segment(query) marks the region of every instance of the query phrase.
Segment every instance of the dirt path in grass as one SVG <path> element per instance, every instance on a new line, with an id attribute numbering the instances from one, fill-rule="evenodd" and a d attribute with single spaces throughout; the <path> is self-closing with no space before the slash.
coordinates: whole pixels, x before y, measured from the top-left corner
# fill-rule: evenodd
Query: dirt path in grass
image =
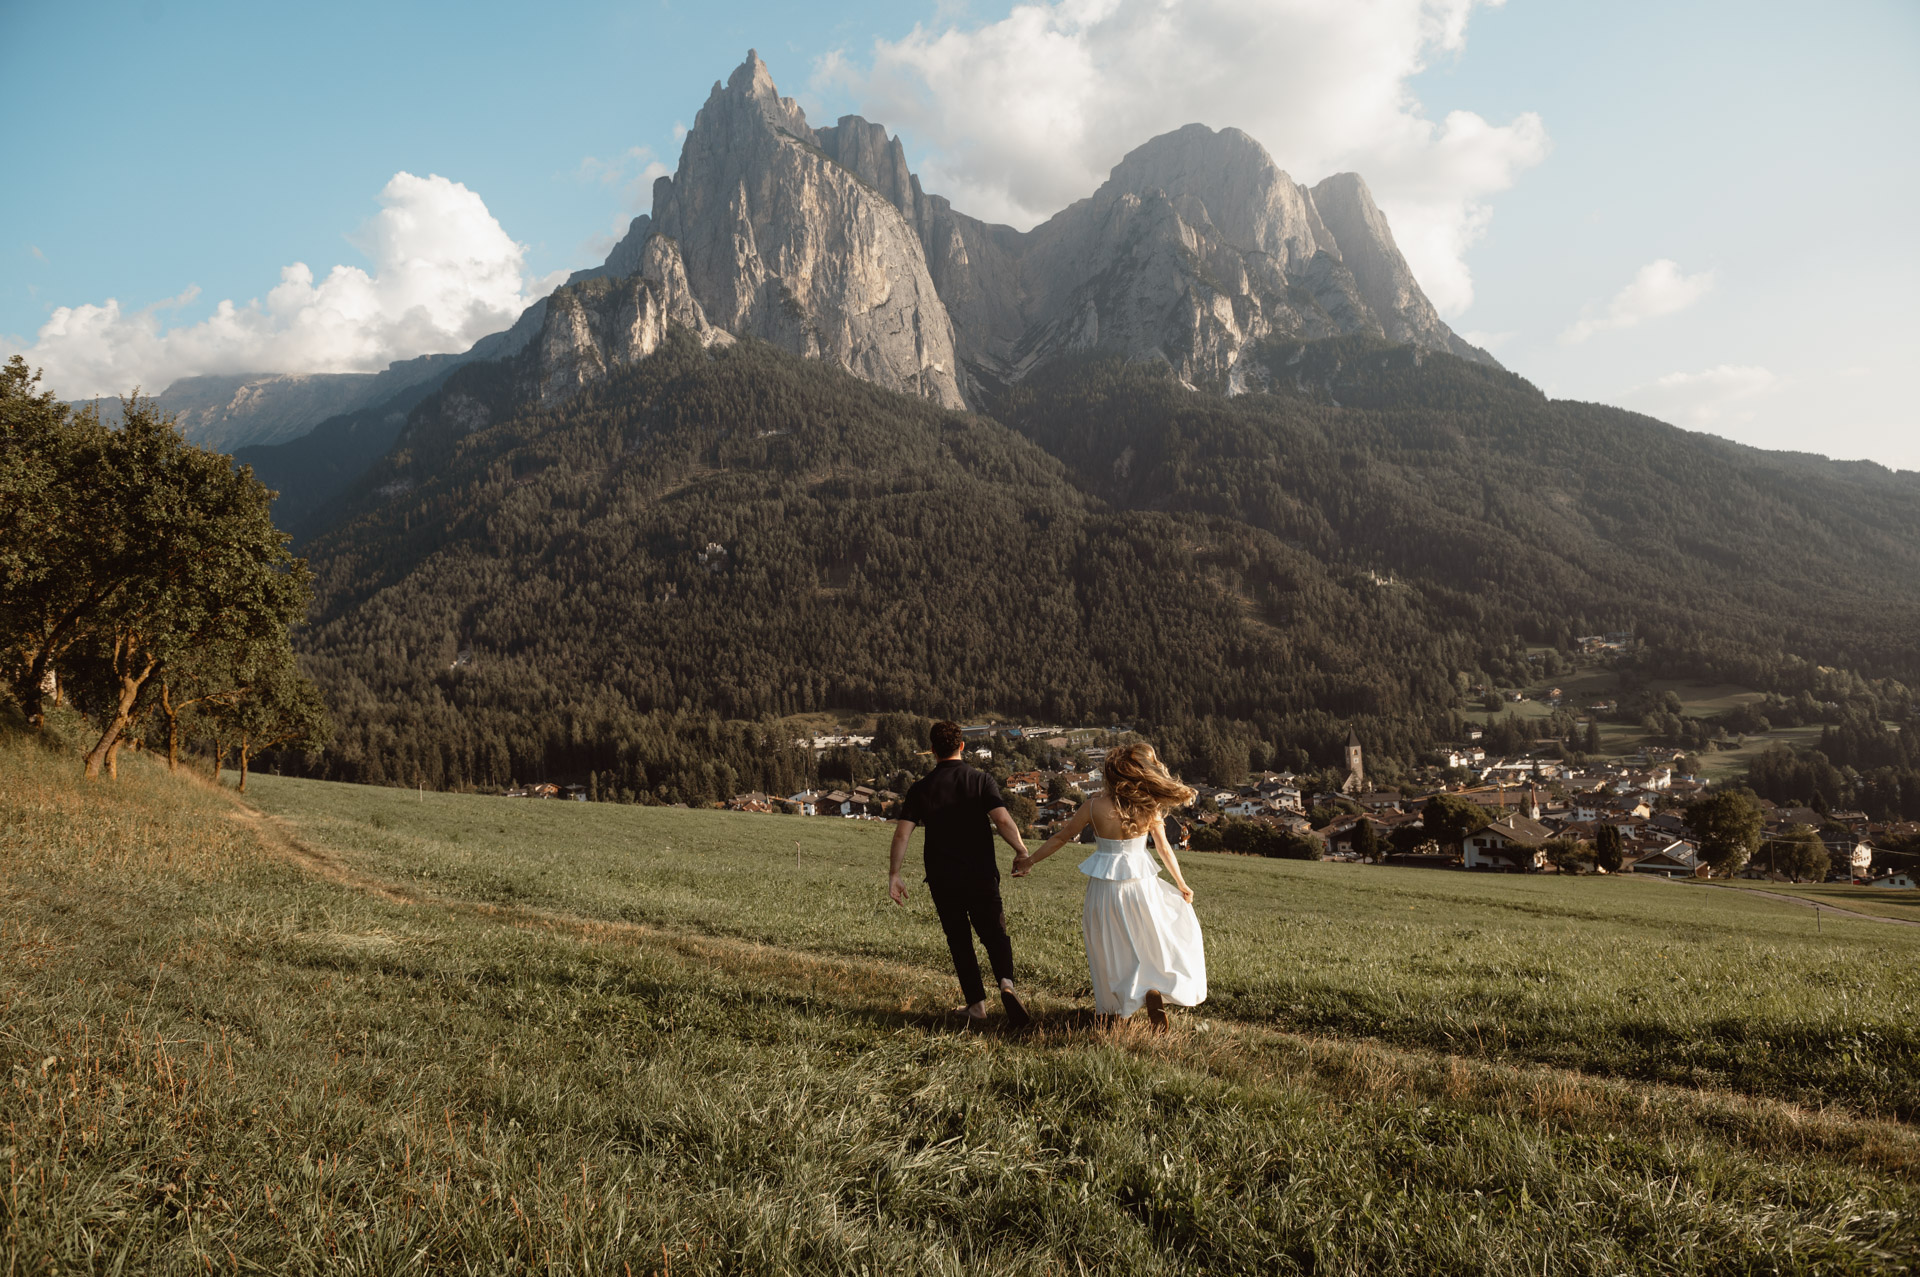
<path id="1" fill-rule="evenodd" d="M 1864 913 L 1830 904 L 1813 899 L 1760 889 L 1737 887 L 1727 884 L 1706 882 L 1702 885 L 1741 892 L 1748 895 L 1765 897 L 1773 900 L 1811 907 L 1817 911 L 1823 911 L 1851 919 L 1897 925 L 1920 926 L 1919 920 Z"/>
<path id="2" fill-rule="evenodd" d="M 434 908 L 527 929 L 562 932 L 597 941 L 621 939 L 665 945 L 689 957 L 710 961 L 720 957 L 761 972 L 802 967 L 824 974 L 832 973 L 880 991 L 890 979 L 895 986 L 926 984 L 936 974 L 920 967 L 870 957 L 832 955 L 738 938 L 664 928 L 622 920 L 599 919 L 526 905 L 511 905 L 436 894 L 410 884 L 384 879 L 357 869 L 332 850 L 306 841 L 284 820 L 248 806 L 242 798 L 230 794 L 235 805 L 233 818 L 251 828 L 267 853 L 319 878 L 396 903 Z M 906 1011 L 918 1002 L 925 1010 L 937 1001 L 921 990 L 903 993 L 899 1010 Z"/>
<path id="3" fill-rule="evenodd" d="M 1319 1037 L 1256 1024 L 1178 1016 L 1173 1031 L 1155 1036 L 1142 1023 L 1100 1027 L 1083 1007 L 1025 994 L 1041 1027 L 1011 1040 L 1040 1051 L 1103 1045 L 1229 1078 L 1288 1079 L 1314 1087 L 1334 1103 L 1415 1095 L 1469 1110 L 1611 1138 L 1616 1131 L 1666 1139 L 1732 1136 L 1752 1149 L 1820 1155 L 1906 1177 L 1920 1175 L 1920 1130 L 1897 1122 L 1727 1091 L 1605 1078 L 1555 1066 L 1492 1060 L 1358 1039 Z M 306 842 L 284 821 L 251 808 L 235 796 L 235 818 L 254 829 L 265 851 L 311 875 L 385 900 L 598 943 L 648 945 L 795 1002 L 922 1031 L 961 1031 L 948 1011 L 951 973 L 883 959 L 834 955 L 754 941 L 439 895 L 364 873 L 331 850 Z"/>

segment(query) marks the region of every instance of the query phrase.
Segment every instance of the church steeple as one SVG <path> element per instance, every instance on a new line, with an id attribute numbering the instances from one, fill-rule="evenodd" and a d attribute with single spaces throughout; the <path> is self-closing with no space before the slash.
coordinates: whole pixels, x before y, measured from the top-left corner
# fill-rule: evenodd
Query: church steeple
<path id="1" fill-rule="evenodd" d="M 1345 748 L 1345 759 L 1349 776 L 1343 787 L 1350 792 L 1357 792 L 1363 788 L 1365 780 L 1364 772 L 1363 751 L 1355 730 L 1350 726 L 1349 738 Z"/>

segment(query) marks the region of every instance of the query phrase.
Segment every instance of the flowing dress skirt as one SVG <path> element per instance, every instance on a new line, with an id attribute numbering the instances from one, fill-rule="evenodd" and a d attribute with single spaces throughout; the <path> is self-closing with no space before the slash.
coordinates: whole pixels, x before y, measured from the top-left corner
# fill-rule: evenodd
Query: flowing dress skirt
<path id="1" fill-rule="evenodd" d="M 1140 1008 L 1148 991 L 1158 991 L 1167 1004 L 1197 1006 L 1207 995 L 1203 938 L 1195 911 L 1171 883 L 1159 877 L 1159 867 L 1142 838 L 1127 840 L 1099 839 L 1099 848 L 1079 868 L 1089 878 L 1083 912 L 1083 927 L 1096 1013 L 1129 1016 Z"/>

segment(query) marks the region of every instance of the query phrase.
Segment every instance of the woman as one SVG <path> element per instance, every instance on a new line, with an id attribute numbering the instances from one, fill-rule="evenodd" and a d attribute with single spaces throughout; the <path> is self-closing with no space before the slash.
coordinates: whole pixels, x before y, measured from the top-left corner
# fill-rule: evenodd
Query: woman
<path id="1" fill-rule="evenodd" d="M 1193 898 L 1164 832 L 1164 812 L 1191 802 L 1196 792 L 1174 779 L 1145 741 L 1113 748 L 1105 758 L 1104 791 L 1083 805 L 1037 852 L 1014 861 L 1013 876 L 1023 876 L 1090 825 L 1098 839 L 1097 850 L 1078 867 L 1089 878 L 1083 913 L 1083 928 L 1097 1014 L 1127 1018 L 1144 1004 L 1155 1029 L 1166 1028 L 1165 1003 L 1194 1007 L 1207 997 L 1202 935 L 1191 902 Z M 1165 882 L 1145 849 L 1149 835 L 1173 882 Z"/>

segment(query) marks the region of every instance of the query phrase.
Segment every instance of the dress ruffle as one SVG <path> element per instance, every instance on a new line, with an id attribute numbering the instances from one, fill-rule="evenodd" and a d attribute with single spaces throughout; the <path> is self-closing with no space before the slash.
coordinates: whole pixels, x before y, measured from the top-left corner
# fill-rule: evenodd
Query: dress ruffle
<path id="1" fill-rule="evenodd" d="M 1194 911 L 1172 884 L 1158 878 L 1158 866 L 1147 851 L 1145 838 L 1126 840 L 1100 839 L 1099 849 L 1079 867 L 1089 880 L 1083 913 L 1083 929 L 1097 1013 L 1127 1016 L 1138 1010 L 1149 991 L 1158 991 L 1169 1005 L 1196 1006 L 1207 997 L 1203 937 Z"/>

